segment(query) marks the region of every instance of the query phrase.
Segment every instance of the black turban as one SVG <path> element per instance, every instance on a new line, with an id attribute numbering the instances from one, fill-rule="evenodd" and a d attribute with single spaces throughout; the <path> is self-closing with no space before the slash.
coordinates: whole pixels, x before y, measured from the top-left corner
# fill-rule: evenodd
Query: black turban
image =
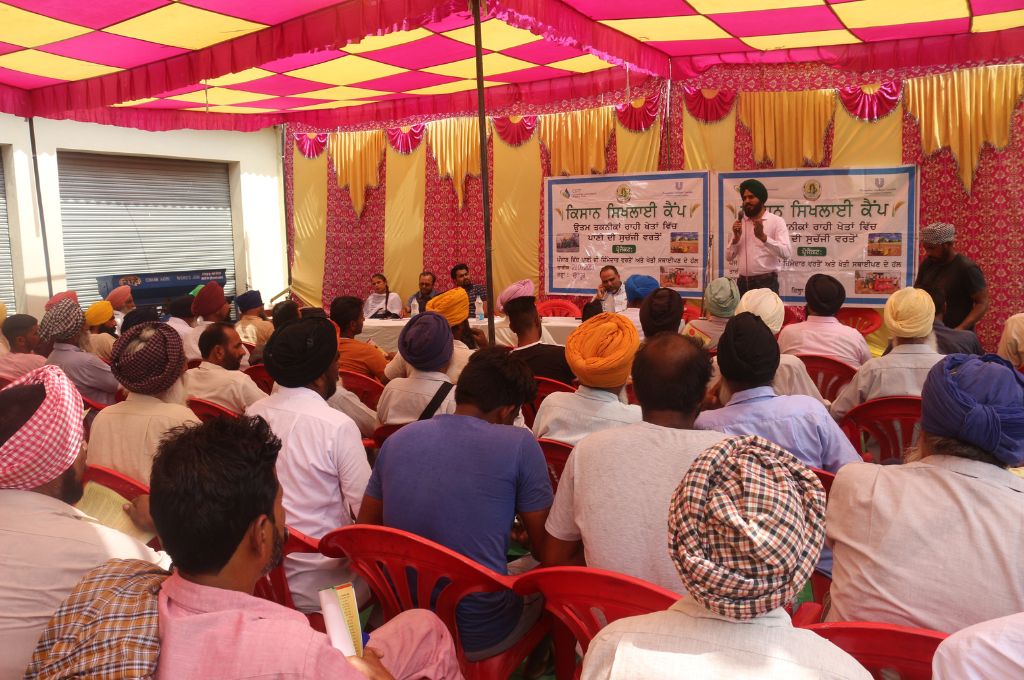
<path id="1" fill-rule="evenodd" d="M 300 387 L 309 384 L 325 373 L 331 363 L 338 356 L 338 340 L 334 325 L 327 318 L 309 317 L 286 324 L 276 330 L 267 341 L 263 356 L 267 371 L 276 382 L 285 387 Z"/>
<path id="2" fill-rule="evenodd" d="M 678 333 L 682 318 L 683 308 L 683 300 L 676 291 L 666 288 L 659 288 L 646 297 L 640 307 L 639 316 L 645 337 L 649 338 L 660 332 L 666 331 Z"/>
<path id="3" fill-rule="evenodd" d="M 808 308 L 819 316 L 834 316 L 844 303 L 846 296 L 845 288 L 838 280 L 831 276 L 824 274 L 816 274 L 809 278 L 805 285 L 805 296 Z"/>
<path id="4" fill-rule="evenodd" d="M 763 203 L 767 202 L 768 194 L 767 189 L 760 181 L 753 179 L 747 179 L 740 184 L 739 188 L 739 192 L 741 195 L 745 190 L 750 192 L 755 196 Z"/>
<path id="5" fill-rule="evenodd" d="M 184 295 L 173 299 L 164 306 L 164 311 L 171 316 L 179 318 L 189 318 L 193 316 L 191 309 L 193 298 L 189 295 Z"/>
<path id="6" fill-rule="evenodd" d="M 758 316 L 748 312 L 743 312 L 730 319 L 718 343 L 718 362 L 722 374 L 726 379 L 748 385 L 760 385 L 769 384 L 773 379 L 780 363 L 780 353 L 778 344 L 771 330 Z"/>
<path id="7" fill-rule="evenodd" d="M 128 330 L 135 326 L 145 323 L 152 323 L 161 321 L 159 315 L 155 306 L 149 305 L 135 308 L 124 316 L 121 327 L 121 333 L 122 335 Z"/>

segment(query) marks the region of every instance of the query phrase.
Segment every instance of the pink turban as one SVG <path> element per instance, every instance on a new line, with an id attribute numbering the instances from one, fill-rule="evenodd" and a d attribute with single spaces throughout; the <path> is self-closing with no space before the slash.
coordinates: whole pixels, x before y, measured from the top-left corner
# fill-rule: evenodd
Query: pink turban
<path id="1" fill-rule="evenodd" d="M 515 282 L 502 291 L 498 298 L 498 303 L 497 308 L 499 312 L 504 310 L 504 306 L 510 301 L 522 297 L 533 297 L 535 294 L 535 288 L 532 280 L 526 279 Z"/>
<path id="2" fill-rule="evenodd" d="M 75 386 L 57 365 L 45 365 L 26 374 L 4 389 L 11 389 L 17 386 L 42 384 L 45 391 L 45 398 L 40 406 L 24 425 L 17 430 L 0 448 L 0 489 L 33 489 L 56 479 L 72 465 L 80 453 L 84 437 L 83 418 L 83 401 Z"/>
<path id="3" fill-rule="evenodd" d="M 121 285 L 112 290 L 105 299 L 116 309 L 118 309 L 124 305 L 132 295 L 130 286 L 125 285 Z"/>
<path id="4" fill-rule="evenodd" d="M 65 291 L 56 294 L 47 301 L 44 306 L 44 312 L 49 310 L 63 300 L 68 299 L 74 301 L 76 305 L 78 304 L 77 291 Z"/>

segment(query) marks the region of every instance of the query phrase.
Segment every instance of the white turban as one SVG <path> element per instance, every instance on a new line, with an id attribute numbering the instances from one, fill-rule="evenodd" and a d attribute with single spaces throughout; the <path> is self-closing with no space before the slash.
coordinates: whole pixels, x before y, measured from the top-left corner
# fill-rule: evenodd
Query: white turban
<path id="1" fill-rule="evenodd" d="M 764 288 L 758 288 L 747 291 L 741 298 L 734 314 L 749 312 L 759 317 L 769 328 L 773 334 L 778 334 L 782 327 L 785 315 L 785 307 L 780 297 L 770 289 Z"/>

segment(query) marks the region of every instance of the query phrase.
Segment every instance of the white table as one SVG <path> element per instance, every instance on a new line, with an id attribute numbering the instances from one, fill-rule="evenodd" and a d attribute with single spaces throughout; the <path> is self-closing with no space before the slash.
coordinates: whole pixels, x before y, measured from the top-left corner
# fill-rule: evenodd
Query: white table
<path id="1" fill-rule="evenodd" d="M 369 319 L 364 322 L 363 332 L 356 338 L 362 341 L 372 341 L 386 352 L 396 351 L 398 346 L 398 336 L 409 319 L 397 319 L 387 320 Z M 562 317 L 545 317 L 542 321 L 542 343 L 564 345 L 567 337 L 581 323 L 577 319 Z M 498 344 L 515 346 L 516 338 L 510 329 L 506 318 L 498 316 L 495 320 L 495 339 Z M 486 319 L 482 321 L 470 319 L 471 326 L 481 328 L 486 334 L 487 324 Z"/>

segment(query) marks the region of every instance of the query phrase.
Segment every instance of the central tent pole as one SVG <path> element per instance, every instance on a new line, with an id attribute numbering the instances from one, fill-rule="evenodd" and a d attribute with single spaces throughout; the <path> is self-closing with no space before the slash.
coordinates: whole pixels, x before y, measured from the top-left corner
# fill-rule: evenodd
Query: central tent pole
<path id="1" fill-rule="evenodd" d="M 483 80 L 481 12 L 480 7 L 480 0 L 470 0 L 474 24 L 475 63 L 476 69 L 479 135 L 480 147 L 483 221 L 486 273 L 488 339 L 491 346 L 495 344 L 494 309 L 495 299 L 493 285 L 491 204 L 487 147 L 487 126 Z"/>

